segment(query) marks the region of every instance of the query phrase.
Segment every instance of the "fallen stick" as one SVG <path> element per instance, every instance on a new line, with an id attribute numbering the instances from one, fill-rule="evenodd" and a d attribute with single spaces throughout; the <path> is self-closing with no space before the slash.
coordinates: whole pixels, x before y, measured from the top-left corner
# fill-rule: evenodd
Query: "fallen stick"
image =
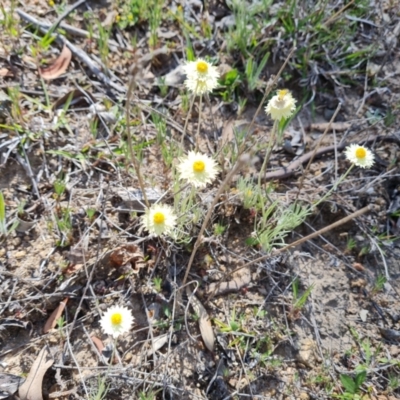
<path id="1" fill-rule="evenodd" d="M 342 150 L 349 144 L 344 142 L 336 146 L 331 146 L 320 148 L 315 152 L 313 150 L 307 153 L 295 160 L 286 167 L 281 168 L 277 170 L 266 173 L 262 179 L 263 181 L 284 179 L 296 173 L 299 167 L 309 161 L 313 157 L 318 157 L 324 154 L 331 152 L 335 150 Z M 394 142 L 400 145 L 400 137 L 392 136 L 377 136 L 362 142 L 365 144 L 370 144 L 376 141 L 385 141 Z M 258 176 L 253 179 L 258 179 Z"/>
<path id="2" fill-rule="evenodd" d="M 309 235 L 289 244 L 284 247 L 280 249 L 275 250 L 270 254 L 264 255 L 237 268 L 229 273 L 229 276 L 236 272 L 240 270 L 244 270 L 254 264 L 265 260 L 272 256 L 282 253 L 292 247 L 296 246 L 314 238 L 340 226 L 365 213 L 371 209 L 370 205 L 363 208 L 319 230 L 314 232 Z M 242 287 L 233 282 L 234 283 L 224 281 L 226 282 L 220 282 L 213 286 L 212 285 L 213 292 L 209 288 L 208 292 L 211 292 L 207 299 L 208 302 L 212 297 L 225 292 L 227 287 L 231 290 L 237 287 Z"/>
<path id="3" fill-rule="evenodd" d="M 273 251 L 273 255 L 281 253 L 287 250 L 292 247 L 296 246 L 316 237 L 321 235 L 346 223 L 359 216 L 365 213 L 371 209 L 371 205 L 369 205 L 333 223 L 298 240 L 292 243 L 291 243 L 280 249 Z M 271 256 L 271 254 L 267 255 L 264 255 L 246 264 L 240 268 L 245 268 L 251 265 L 261 261 Z"/>
<path id="4" fill-rule="evenodd" d="M 63 20 L 72 12 L 81 5 L 85 3 L 88 0 L 78 0 L 77 2 L 72 5 L 60 16 L 59 17 L 51 27 L 49 33 L 53 33 L 58 27 Z"/>

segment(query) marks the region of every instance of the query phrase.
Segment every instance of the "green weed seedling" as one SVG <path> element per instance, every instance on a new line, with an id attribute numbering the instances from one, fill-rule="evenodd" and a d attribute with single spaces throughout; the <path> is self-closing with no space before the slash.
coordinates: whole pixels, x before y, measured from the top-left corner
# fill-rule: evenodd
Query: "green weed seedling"
<path id="1" fill-rule="evenodd" d="M 262 209 L 262 213 L 259 224 L 257 227 L 257 237 L 262 247 L 266 252 L 271 251 L 273 247 L 284 245 L 284 239 L 288 233 L 301 224 L 311 212 L 311 208 L 307 208 L 296 204 L 292 204 L 288 207 L 281 206 L 279 202 L 277 201 Z"/>
<path id="2" fill-rule="evenodd" d="M 305 291 L 302 295 L 299 295 L 299 288 L 300 282 L 298 278 L 295 278 L 292 284 L 292 290 L 293 296 L 292 305 L 289 314 L 290 319 L 297 319 L 301 311 L 305 305 L 311 293 L 314 288 L 314 284 L 310 285 Z"/>
<path id="3" fill-rule="evenodd" d="M 119 0 L 117 3 L 117 9 L 120 10 L 119 14 L 116 19 L 119 27 L 123 29 L 147 22 L 149 27 L 150 34 L 149 41 L 149 46 L 154 49 L 158 44 L 158 36 L 157 32 L 162 20 L 162 11 L 164 4 L 164 0 Z"/>
<path id="4" fill-rule="evenodd" d="M 60 179 L 57 179 L 54 183 L 53 185 L 56 196 L 57 201 L 60 201 L 61 198 L 65 192 L 66 186 L 66 182 Z"/>
<path id="5" fill-rule="evenodd" d="M 258 65 L 251 57 L 247 59 L 245 70 L 245 73 L 247 81 L 249 91 L 253 91 L 261 87 L 262 82 L 260 81 L 260 77 L 263 70 L 269 58 L 270 54 L 268 51 L 261 60 Z"/>
<path id="6" fill-rule="evenodd" d="M 394 374 L 389 374 L 388 378 L 389 382 L 388 387 L 393 391 L 398 389 L 399 387 L 400 389 L 400 379 L 398 375 Z"/>
<path id="7" fill-rule="evenodd" d="M 241 349 L 246 349 L 248 345 L 248 341 L 255 337 L 253 333 L 249 333 L 246 327 L 246 315 L 244 314 L 237 316 L 234 309 L 228 323 L 226 323 L 218 319 L 213 320 L 215 324 L 219 329 L 223 333 L 228 334 L 232 339 L 229 343 L 230 348 L 237 346 Z"/>
<path id="8" fill-rule="evenodd" d="M 263 0 L 259 2 L 248 2 L 240 0 L 233 0 L 228 3 L 232 10 L 235 22 L 228 32 L 226 36 L 228 51 L 239 49 L 244 59 L 250 57 L 258 43 L 257 39 L 261 32 L 262 23 L 261 25 L 258 20 L 262 17 L 257 14 L 269 9 L 272 2 L 271 0 Z"/>
<path id="9" fill-rule="evenodd" d="M 361 400 L 360 389 L 365 380 L 367 375 L 366 371 L 362 371 L 353 378 L 351 376 L 343 374 L 340 375 L 340 380 L 345 390 L 345 392 L 341 395 L 334 395 L 334 398 L 345 400 Z"/>
<path id="10" fill-rule="evenodd" d="M 368 245 L 366 245 L 362 247 L 358 255 L 360 257 L 365 256 L 363 255 L 368 255 L 371 251 L 371 247 Z"/>
<path id="11" fill-rule="evenodd" d="M 151 390 L 147 392 L 145 391 L 141 391 L 139 394 L 139 400 L 155 400 L 156 398 L 157 391 L 153 391 Z"/>
<path id="12" fill-rule="evenodd" d="M 103 64 L 108 68 L 109 51 L 109 40 L 111 32 L 111 27 L 103 27 L 103 25 L 99 22 L 97 22 L 98 34 L 97 43 L 100 56 L 100 58 Z M 103 71 L 106 72 L 108 71 Z"/>
<path id="13" fill-rule="evenodd" d="M 374 294 L 382 291 L 386 282 L 387 282 L 387 278 L 384 275 L 380 274 L 379 274 L 374 284 L 374 286 L 372 290 L 372 294 L 373 292 Z"/>
<path id="14" fill-rule="evenodd" d="M 22 125 L 24 125 L 24 120 L 23 111 L 20 104 L 20 99 L 22 95 L 18 86 L 14 86 L 16 87 L 9 87 L 7 92 L 10 100 L 11 102 L 11 115 L 13 119 Z"/>
<path id="15" fill-rule="evenodd" d="M 169 89 L 168 85 L 165 84 L 165 77 L 159 77 L 157 80 L 157 82 L 160 92 L 161 97 L 164 98 L 167 96 Z"/>
<path id="16" fill-rule="evenodd" d="M 294 303 L 293 305 L 294 309 L 301 310 L 304 306 L 311 293 L 314 288 L 314 285 L 312 285 L 308 288 L 306 290 L 299 298 L 298 295 L 298 284 L 293 284 L 293 289 Z"/>
<path id="17" fill-rule="evenodd" d="M 163 281 L 161 277 L 154 277 L 152 281 L 156 292 L 160 293 L 162 290 L 162 281 Z"/>
<path id="18" fill-rule="evenodd" d="M 237 89 L 241 83 L 241 77 L 237 69 L 232 69 L 227 72 L 224 76 L 219 79 L 219 88 L 220 94 L 224 102 L 228 103 L 234 101 Z"/>
<path id="19" fill-rule="evenodd" d="M 166 139 L 167 131 L 167 126 L 166 121 L 164 116 L 158 113 L 154 112 L 151 114 L 151 118 L 155 127 L 157 132 L 156 137 L 156 143 L 159 145 L 163 145 Z"/>
<path id="20" fill-rule="evenodd" d="M 99 376 L 98 378 L 98 382 L 97 389 L 92 391 L 89 396 L 89 400 L 105 400 L 109 389 L 109 385 L 106 384 L 106 377 L 103 377 Z"/>
<path id="21" fill-rule="evenodd" d="M 217 319 L 214 319 L 215 324 L 219 327 L 221 332 L 226 333 L 236 332 L 240 332 L 242 328 L 243 317 L 241 318 L 237 318 L 235 309 L 233 310 L 231 318 L 229 322 L 230 323 L 226 323 Z"/>
<path id="22" fill-rule="evenodd" d="M 355 239 L 351 237 L 349 237 L 347 241 L 346 248 L 347 251 L 350 252 L 356 247 L 357 243 Z"/>
<path id="23" fill-rule="evenodd" d="M 54 41 L 56 39 L 56 35 L 53 35 L 52 31 L 50 30 L 42 37 L 36 36 L 37 40 L 34 44 L 30 45 L 30 50 L 32 54 L 32 55 L 36 60 L 38 66 L 46 62 L 46 58 L 42 56 L 49 50 L 49 49 L 51 45 Z"/>
<path id="24" fill-rule="evenodd" d="M 72 225 L 71 210 L 67 208 L 60 209 L 58 215 L 55 215 L 57 225 L 61 238 L 57 242 L 57 246 L 63 247 L 69 245 L 73 238 L 72 231 Z"/>
<path id="25" fill-rule="evenodd" d="M 158 44 L 158 36 L 157 32 L 162 20 L 162 9 L 164 4 L 164 0 L 151 0 L 148 8 L 150 12 L 149 17 L 150 36 L 149 40 L 149 44 L 150 48 L 156 48 Z"/>
<path id="26" fill-rule="evenodd" d="M 96 213 L 96 209 L 94 208 L 87 208 L 86 210 L 86 214 L 90 222 L 92 222 L 94 218 Z"/>
<path id="27" fill-rule="evenodd" d="M 16 51 L 16 44 L 21 36 L 19 20 L 13 16 L 17 7 L 17 1 L 11 0 L 10 8 L 7 12 L 3 4 L 0 5 L 0 10 L 2 15 L 2 19 L 0 19 L 0 23 L 1 31 L 3 32 L 0 38 L 0 42 L 2 42 L 2 46 L 5 51 L 10 53 Z M 8 36 L 11 40 L 11 46 L 7 45 L 3 40 Z"/>
<path id="28" fill-rule="evenodd" d="M 66 324 L 66 321 L 64 316 L 60 316 L 56 321 L 56 324 L 60 338 L 63 339 L 65 336 L 63 332 L 63 329 Z"/>
<path id="29" fill-rule="evenodd" d="M 214 235 L 217 236 L 222 236 L 224 233 L 227 227 L 224 225 L 217 223 L 215 224 L 214 225 Z"/>

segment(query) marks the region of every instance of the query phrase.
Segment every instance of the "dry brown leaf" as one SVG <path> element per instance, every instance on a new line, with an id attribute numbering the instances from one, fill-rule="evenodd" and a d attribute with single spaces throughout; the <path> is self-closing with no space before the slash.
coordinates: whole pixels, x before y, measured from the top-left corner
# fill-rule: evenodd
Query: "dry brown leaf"
<path id="1" fill-rule="evenodd" d="M 9 69 L 5 68 L 1 68 L 0 71 L 0 77 L 13 77 L 14 75 Z"/>
<path id="2" fill-rule="evenodd" d="M 364 266 L 360 263 L 355 263 L 357 262 L 353 263 L 353 267 L 358 271 L 365 271 L 365 270 Z"/>
<path id="3" fill-rule="evenodd" d="M 133 273 L 134 272 L 138 273 L 140 269 L 146 266 L 143 253 L 139 247 L 134 244 L 128 243 L 112 250 L 109 255 L 109 260 L 112 266 L 116 268 L 123 266 L 129 263 L 133 269 Z"/>
<path id="4" fill-rule="evenodd" d="M 215 341 L 215 337 L 209 316 L 206 310 L 202 304 L 197 298 L 196 296 L 192 294 L 189 287 L 187 287 L 186 290 L 188 296 L 191 300 L 191 304 L 194 310 L 199 317 L 199 326 L 201 335 L 203 339 L 205 345 L 209 351 L 213 352 L 214 348 Z"/>
<path id="5" fill-rule="evenodd" d="M 99 352 L 101 354 L 103 350 L 105 347 L 103 343 L 100 339 L 95 336 L 91 336 L 91 339 L 95 345 Z"/>
<path id="6" fill-rule="evenodd" d="M 61 53 L 57 59 L 53 63 L 53 64 L 46 68 L 39 68 L 39 72 L 41 76 L 45 79 L 50 80 L 55 79 L 65 73 L 70 63 L 72 57 L 72 53 L 65 44 Z"/>
<path id="7" fill-rule="evenodd" d="M 20 400 L 43 400 L 42 393 L 42 384 L 43 378 L 46 372 L 51 366 L 54 362 L 54 360 L 51 356 L 46 346 L 45 346 L 40 352 L 33 364 L 26 380 L 23 385 L 19 388 L 19 394 Z"/>
<path id="8" fill-rule="evenodd" d="M 99 352 L 105 362 L 108 362 L 109 359 L 111 359 L 111 354 L 108 358 L 106 355 L 107 350 L 106 347 L 102 341 L 102 340 L 93 335 L 93 336 L 90 337 L 92 341 L 95 345 Z M 115 353 L 112 364 L 118 364 L 118 357 Z M 103 352 L 106 348 L 106 350 L 103 354 Z"/>
<path id="9" fill-rule="evenodd" d="M 68 301 L 68 297 L 61 301 L 58 306 L 52 313 L 46 322 L 46 323 L 43 329 L 43 333 L 46 333 L 55 328 L 57 321 L 61 316 L 63 312 Z"/>

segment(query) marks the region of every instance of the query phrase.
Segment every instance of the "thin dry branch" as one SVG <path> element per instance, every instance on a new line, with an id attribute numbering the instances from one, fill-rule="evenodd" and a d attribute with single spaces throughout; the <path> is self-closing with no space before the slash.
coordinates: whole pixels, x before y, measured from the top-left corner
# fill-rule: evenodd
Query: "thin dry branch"
<path id="1" fill-rule="evenodd" d="M 101 82 L 114 89 L 121 93 L 126 93 L 126 88 L 122 86 L 117 84 L 109 79 L 101 70 L 101 69 L 106 70 L 105 66 L 102 65 L 100 70 L 98 65 L 81 49 L 74 45 L 69 41 L 63 37 L 59 35 L 56 36 L 56 41 L 67 46 L 71 51 L 75 57 L 76 57 L 87 66 L 90 70 Z M 21 10 L 22 9 L 17 9 L 16 12 L 21 18 L 38 27 L 40 31 L 44 33 L 48 33 L 49 29 L 47 24 L 43 24 L 42 22 Z"/>
<path id="2" fill-rule="evenodd" d="M 287 178 L 296 173 L 296 172 L 301 165 L 307 162 L 312 158 L 314 159 L 324 154 L 337 150 L 343 150 L 348 144 L 348 142 L 343 142 L 337 145 L 335 145 L 319 148 L 316 152 L 313 150 L 305 154 L 299 158 L 293 161 L 289 166 L 281 168 L 277 170 L 266 173 L 264 177 L 263 176 L 263 181 L 278 180 Z M 369 145 L 375 143 L 373 142 L 386 141 L 396 143 L 400 146 L 400 137 L 392 136 L 376 136 L 362 142 L 365 145 Z"/>
<path id="3" fill-rule="evenodd" d="M 274 255 L 285 252 L 287 250 L 292 247 L 294 247 L 334 229 L 350 221 L 355 218 L 356 218 L 365 213 L 371 209 L 370 205 L 369 205 L 333 223 L 298 240 L 294 242 L 289 244 L 281 249 L 275 250 Z M 272 255 L 267 255 L 258 258 L 244 265 L 243 268 L 248 267 L 251 265 L 261 261 L 271 256 Z"/>

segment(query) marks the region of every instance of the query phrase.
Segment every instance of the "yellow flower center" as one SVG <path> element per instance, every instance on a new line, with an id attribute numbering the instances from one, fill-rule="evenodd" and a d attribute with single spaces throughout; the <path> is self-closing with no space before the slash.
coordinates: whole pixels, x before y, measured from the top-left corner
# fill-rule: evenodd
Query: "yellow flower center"
<path id="1" fill-rule="evenodd" d="M 119 313 L 114 313 L 116 314 L 112 314 L 111 319 L 112 324 L 115 325 L 119 325 L 121 323 L 122 319 L 122 315 Z"/>
<path id="2" fill-rule="evenodd" d="M 208 69 L 208 66 L 206 62 L 202 61 L 198 61 L 196 67 L 198 72 L 201 73 L 207 73 Z"/>
<path id="3" fill-rule="evenodd" d="M 165 217 L 163 213 L 161 212 L 156 212 L 153 217 L 153 222 L 156 224 L 161 224 L 165 221 Z"/>
<path id="4" fill-rule="evenodd" d="M 358 148 L 357 148 L 355 153 L 357 158 L 360 159 L 361 159 L 365 158 L 367 153 L 365 148 L 360 147 Z"/>
<path id="5" fill-rule="evenodd" d="M 205 167 L 205 163 L 203 161 L 199 160 L 193 163 L 193 171 L 195 172 L 199 172 L 199 173 L 204 171 Z"/>
<path id="6" fill-rule="evenodd" d="M 282 89 L 284 90 L 278 90 L 277 95 L 278 95 L 278 99 L 279 101 L 283 101 L 285 96 L 290 92 L 286 89 Z"/>

